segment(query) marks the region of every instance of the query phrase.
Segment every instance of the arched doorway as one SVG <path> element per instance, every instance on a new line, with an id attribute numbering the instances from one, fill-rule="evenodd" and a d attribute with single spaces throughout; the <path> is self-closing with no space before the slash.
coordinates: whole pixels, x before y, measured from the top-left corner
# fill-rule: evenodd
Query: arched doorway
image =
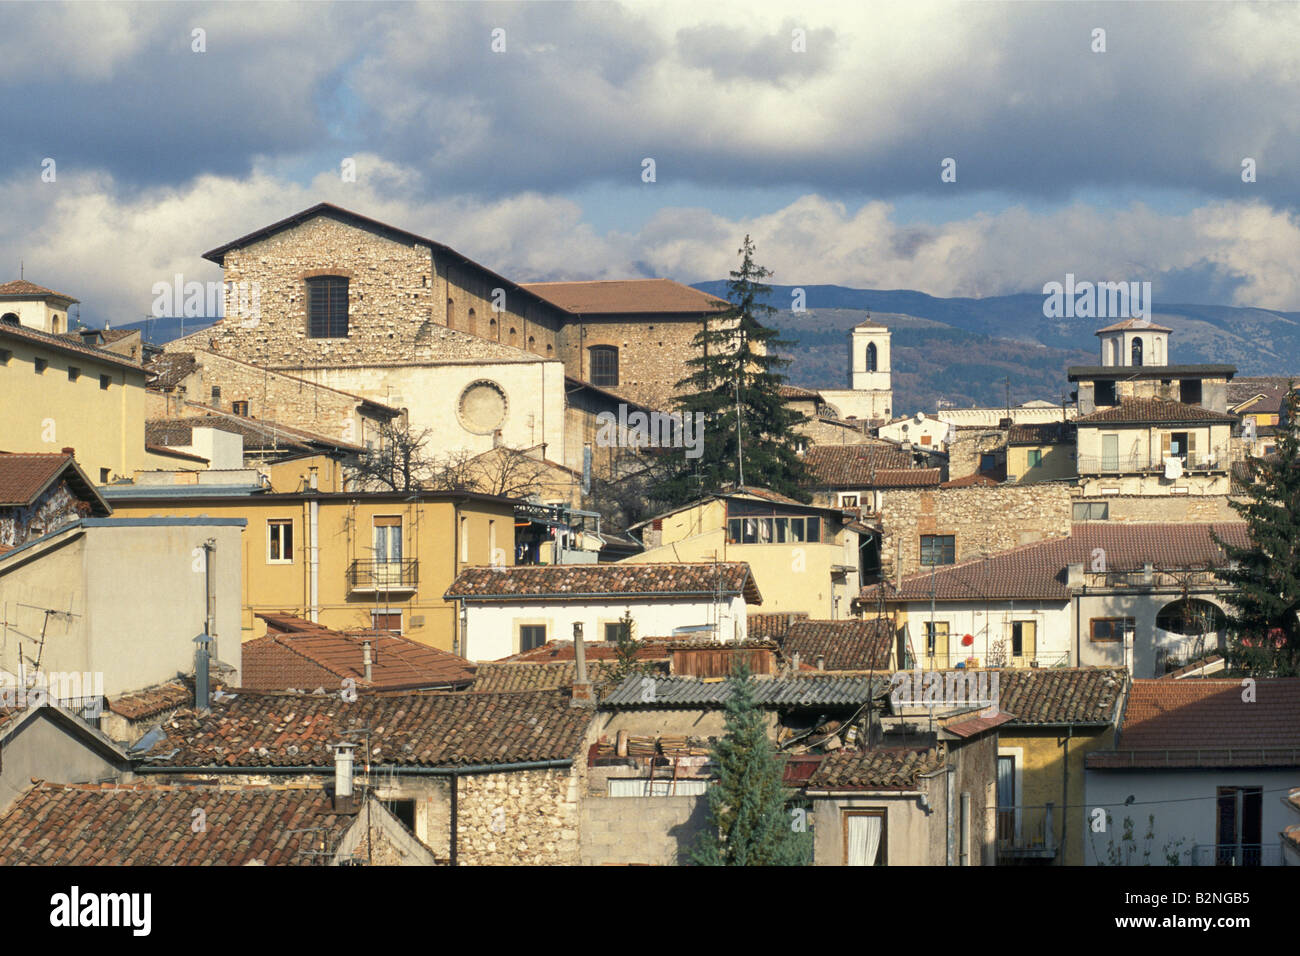
<path id="1" fill-rule="evenodd" d="M 1226 627 L 1226 615 L 1220 607 L 1209 601 L 1197 598 L 1185 598 L 1168 603 L 1157 613 L 1155 635 L 1157 675 L 1184 665 L 1219 650 L 1221 637 Z"/>

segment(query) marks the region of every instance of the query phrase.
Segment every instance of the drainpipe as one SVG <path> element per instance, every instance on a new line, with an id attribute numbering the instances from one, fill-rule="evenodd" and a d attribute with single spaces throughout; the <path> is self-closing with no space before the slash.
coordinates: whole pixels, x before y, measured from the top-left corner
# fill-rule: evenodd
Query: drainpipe
<path id="1" fill-rule="evenodd" d="M 458 866 L 458 793 L 459 776 L 454 771 L 450 776 L 450 828 L 449 865 L 453 867 Z"/>
<path id="2" fill-rule="evenodd" d="M 216 587 L 214 565 L 216 550 L 216 539 L 209 538 L 204 542 L 206 603 L 205 610 L 205 633 L 211 640 L 214 655 L 216 655 L 217 640 L 216 621 Z"/>
<path id="3" fill-rule="evenodd" d="M 319 528 L 319 501 L 314 495 L 309 504 L 309 545 L 308 558 L 309 580 L 309 619 L 314 623 L 318 623 L 319 609 L 319 548 L 318 544 Z M 316 473 L 313 468 L 310 480 L 313 492 L 315 489 Z"/>
<path id="4" fill-rule="evenodd" d="M 955 769 L 950 765 L 946 768 L 945 775 L 946 831 L 945 835 L 946 845 L 946 865 L 951 867 L 955 865 L 955 809 L 952 799 L 954 785 Z"/>
<path id="5" fill-rule="evenodd" d="M 970 865 L 970 857 L 969 846 L 971 822 L 971 794 L 963 791 L 960 795 L 960 861 L 959 865 L 964 867 Z"/>
<path id="6" fill-rule="evenodd" d="M 1069 744 L 1072 734 L 1072 725 L 1066 728 L 1066 737 L 1064 742 L 1063 765 L 1062 820 L 1062 834 L 1059 846 L 1059 856 L 1058 865 L 1065 865 L 1066 857 L 1066 847 L 1069 829 L 1068 818 L 1068 810 L 1070 806 L 1069 781 Z"/>

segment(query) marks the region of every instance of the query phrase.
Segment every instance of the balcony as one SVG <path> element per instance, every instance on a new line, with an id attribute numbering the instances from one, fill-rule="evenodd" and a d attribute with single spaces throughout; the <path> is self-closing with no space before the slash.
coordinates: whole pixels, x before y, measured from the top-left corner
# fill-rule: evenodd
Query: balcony
<path id="1" fill-rule="evenodd" d="M 1049 803 L 1043 806 L 996 807 L 996 829 L 999 862 L 1038 860 L 1053 860 L 1058 853 L 1054 830 L 1054 804 Z"/>
<path id="2" fill-rule="evenodd" d="M 1077 461 L 1077 472 L 1080 476 L 1091 475 L 1133 475 L 1164 474 L 1166 465 L 1163 457 L 1150 455 L 1146 453 L 1135 452 L 1128 455 L 1078 456 Z M 1168 456 L 1182 460 L 1183 474 L 1227 474 L 1230 458 L 1227 446 L 1209 451 Z"/>
<path id="3" fill-rule="evenodd" d="M 389 562 L 369 560 L 357 560 L 352 562 L 347 569 L 347 586 L 349 593 L 388 593 L 400 591 L 415 591 L 418 586 L 418 562 L 415 558 L 401 561 Z"/>
<path id="4" fill-rule="evenodd" d="M 1220 845 L 1201 845 L 1194 848 L 1189 861 L 1190 865 L 1199 866 L 1283 866 L 1282 850 L 1280 845 L 1248 844 L 1222 844 Z"/>

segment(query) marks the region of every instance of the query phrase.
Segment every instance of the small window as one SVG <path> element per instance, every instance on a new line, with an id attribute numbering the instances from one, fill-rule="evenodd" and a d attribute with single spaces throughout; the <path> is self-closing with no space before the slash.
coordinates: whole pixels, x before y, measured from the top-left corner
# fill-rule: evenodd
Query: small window
<path id="1" fill-rule="evenodd" d="M 211 391 L 211 404 L 214 406 L 219 406 L 221 399 L 221 390 L 220 386 L 212 386 Z"/>
<path id="2" fill-rule="evenodd" d="M 855 495 L 841 495 L 841 506 L 846 507 L 858 507 L 859 503 L 859 496 Z"/>
<path id="3" fill-rule="evenodd" d="M 348 334 L 348 307 L 349 281 L 346 277 L 334 276 L 322 276 L 307 278 L 308 334 L 310 338 L 346 338 Z"/>
<path id="4" fill-rule="evenodd" d="M 69 366 L 67 373 L 69 381 L 74 382 L 78 380 L 81 374 L 81 370 L 77 367 Z"/>
<path id="5" fill-rule="evenodd" d="M 1116 395 L 1116 383 L 1112 380 L 1096 381 L 1094 388 L 1094 404 L 1099 407 L 1109 407 L 1117 404 Z"/>
<path id="6" fill-rule="evenodd" d="M 1028 467 L 1033 468 L 1041 466 L 1042 462 L 1042 451 L 1038 449 L 1032 449 L 1028 451 Z"/>
<path id="7" fill-rule="evenodd" d="M 1090 622 L 1090 637 L 1093 642 L 1100 643 L 1108 643 L 1119 642 L 1133 635 L 1135 627 L 1135 618 L 1092 618 Z"/>
<path id="8" fill-rule="evenodd" d="M 249 417 L 249 403 L 246 399 L 240 401 L 233 401 L 231 404 L 233 414 L 242 417 Z"/>
<path id="9" fill-rule="evenodd" d="M 980 455 L 979 471 L 984 472 L 992 471 L 996 466 L 996 458 L 995 454 L 985 453 Z"/>
<path id="10" fill-rule="evenodd" d="M 285 564 L 292 563 L 293 555 L 293 523 L 291 519 L 277 519 L 267 521 L 268 531 L 268 540 L 267 563 Z"/>
<path id="11" fill-rule="evenodd" d="M 546 643 L 546 625 L 521 625 L 519 630 L 520 634 L 520 652 L 530 650 L 541 646 Z"/>
<path id="12" fill-rule="evenodd" d="M 924 566 L 951 564 L 955 562 L 955 535 L 920 535 L 920 564 Z"/>
<path id="13" fill-rule="evenodd" d="M 1141 338 L 1135 338 L 1132 343 L 1131 348 L 1131 365 L 1135 367 L 1141 367 L 1143 364 L 1143 342 Z"/>
<path id="14" fill-rule="evenodd" d="M 399 636 L 403 634 L 402 612 L 382 611 L 371 611 L 372 628 L 376 630 L 385 630 Z"/>
<path id="15" fill-rule="evenodd" d="M 1203 400 L 1202 391 L 1202 381 L 1199 379 L 1185 379 L 1180 382 L 1180 395 L 1179 399 L 1182 403 L 1201 406 Z"/>
<path id="16" fill-rule="evenodd" d="M 105 374 L 100 376 L 100 386 L 101 390 L 109 390 L 111 383 L 111 376 Z"/>
<path id="17" fill-rule="evenodd" d="M 1073 510 L 1072 521 L 1108 520 L 1108 502 L 1078 502 L 1073 504 Z"/>
<path id="18" fill-rule="evenodd" d="M 100 484 L 106 484 L 110 481 L 111 475 L 111 469 L 107 468 L 100 468 Z"/>
<path id="19" fill-rule="evenodd" d="M 34 370 L 36 374 L 43 374 L 48 367 L 48 361 L 42 358 L 37 357 L 34 361 Z"/>
<path id="20" fill-rule="evenodd" d="M 589 350 L 590 355 L 591 383 L 597 386 L 615 386 L 619 385 L 618 348 L 611 346 L 592 346 Z"/>
<path id="21" fill-rule="evenodd" d="M 606 643 L 618 643 L 622 638 L 624 627 L 623 622 L 616 622 L 614 623 L 608 623 L 604 624 L 604 638 Z"/>
<path id="22" fill-rule="evenodd" d="M 387 808 L 410 833 L 415 834 L 416 801 L 412 799 L 396 799 L 389 801 L 385 801 Z"/>

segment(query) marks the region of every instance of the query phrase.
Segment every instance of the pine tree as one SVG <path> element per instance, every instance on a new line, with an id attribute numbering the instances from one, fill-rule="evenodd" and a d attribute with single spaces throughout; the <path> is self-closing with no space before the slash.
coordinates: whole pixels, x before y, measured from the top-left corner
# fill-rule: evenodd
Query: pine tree
<path id="1" fill-rule="evenodd" d="M 785 378 L 779 371 L 791 363 L 771 350 L 793 345 L 777 338 L 777 332 L 762 322 L 777 310 L 765 302 L 772 289 L 762 281 L 773 273 L 754 262 L 754 244 L 748 234 L 739 253 L 743 257 L 739 270 L 731 272 L 728 297 L 732 307 L 710 316 L 692 341 L 697 354 L 686 362 L 693 371 L 676 385 L 684 391 L 676 403 L 683 416 L 704 415 L 703 456 L 684 459 L 659 491 L 672 505 L 689 501 L 729 483 L 767 488 L 805 502 L 811 497 L 799 486 L 806 473 L 804 462 L 796 451 L 795 427 L 806 422 L 808 418 L 786 406 L 778 391 Z"/>
<path id="2" fill-rule="evenodd" d="M 1252 676 L 1294 676 L 1300 673 L 1300 516 L 1300 398 L 1289 381 L 1285 409 L 1277 433 L 1276 456 L 1246 458 L 1250 473 L 1245 501 L 1229 503 L 1245 520 L 1251 544 L 1243 548 L 1233 547 L 1214 536 L 1234 566 L 1219 572 L 1219 577 L 1235 589 L 1226 625 L 1231 636 L 1229 659 L 1233 666 Z"/>
<path id="3" fill-rule="evenodd" d="M 642 643 L 635 638 L 635 627 L 629 607 L 623 617 L 619 619 L 619 635 L 615 650 L 616 654 L 614 666 L 608 679 L 614 683 L 620 683 L 629 676 L 649 673 L 650 669 L 647 664 L 637 658 Z"/>
<path id="4" fill-rule="evenodd" d="M 755 701 L 755 683 L 747 666 L 739 663 L 728 680 L 731 691 L 725 705 L 725 734 L 711 747 L 711 760 L 716 769 L 717 781 L 708 789 L 709 825 L 691 854 L 696 865 L 754 866 L 807 864 L 811 857 L 811 835 L 796 832 L 786 805 L 791 794 L 783 785 L 783 763 L 767 736 L 765 714 Z"/>

